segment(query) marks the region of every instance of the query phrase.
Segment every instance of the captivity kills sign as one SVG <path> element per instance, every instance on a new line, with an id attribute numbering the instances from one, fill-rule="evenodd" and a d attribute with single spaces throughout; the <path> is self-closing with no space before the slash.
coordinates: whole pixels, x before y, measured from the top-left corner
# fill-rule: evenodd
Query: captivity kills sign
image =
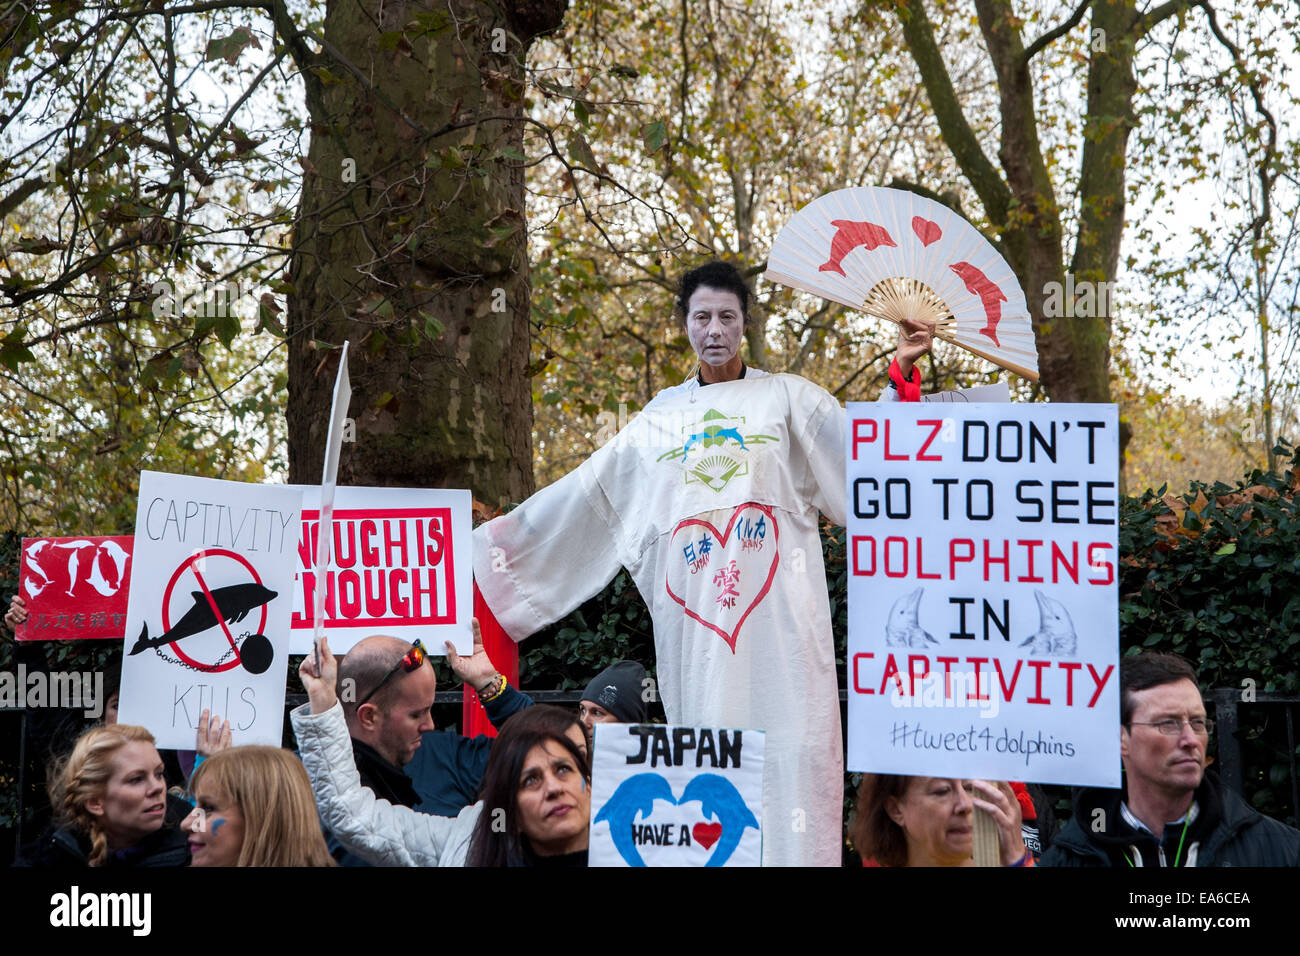
<path id="1" fill-rule="evenodd" d="M 1118 424 L 1115 405 L 954 404 L 935 407 L 916 404 L 856 404 L 849 406 L 847 440 L 849 655 L 849 770 L 1115 787 L 1119 785 L 1117 532 L 1118 524 Z"/>
<path id="2" fill-rule="evenodd" d="M 149 727 L 161 748 L 192 749 L 199 715 L 206 708 L 230 720 L 238 742 L 280 745 L 288 658 L 292 576 L 302 494 L 300 489 L 146 472 L 141 472 L 134 559 L 139 569 L 133 576 L 127 618 L 121 689 L 120 721 Z"/>
<path id="3" fill-rule="evenodd" d="M 758 866 L 762 857 L 762 794 L 765 737 L 762 731 L 599 723 L 595 729 L 589 860 L 591 866 Z"/>

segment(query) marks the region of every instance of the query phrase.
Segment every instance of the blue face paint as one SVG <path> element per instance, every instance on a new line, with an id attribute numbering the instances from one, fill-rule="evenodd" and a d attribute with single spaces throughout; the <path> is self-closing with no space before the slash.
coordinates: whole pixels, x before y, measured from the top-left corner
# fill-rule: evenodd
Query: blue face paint
<path id="1" fill-rule="evenodd" d="M 586 789 L 585 784 L 585 779 L 581 779 L 580 782 L 582 792 L 585 792 Z"/>
<path id="2" fill-rule="evenodd" d="M 211 834 L 215 836 L 221 826 L 228 822 L 223 818 L 218 818 L 212 822 L 210 830 Z"/>

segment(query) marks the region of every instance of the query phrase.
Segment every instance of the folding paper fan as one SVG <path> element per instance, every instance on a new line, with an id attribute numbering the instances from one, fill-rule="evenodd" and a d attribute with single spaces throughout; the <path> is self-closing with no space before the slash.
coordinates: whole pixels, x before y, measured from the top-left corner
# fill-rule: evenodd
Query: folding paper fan
<path id="1" fill-rule="evenodd" d="M 818 198 L 796 213 L 779 233 L 769 256 L 766 278 L 899 324 L 909 316 L 935 319 L 937 336 L 1032 381 L 1038 381 L 1038 360 L 1026 299 L 1010 266 L 976 228 L 949 208 L 907 191 L 878 187 L 860 187 L 835 191 Z"/>

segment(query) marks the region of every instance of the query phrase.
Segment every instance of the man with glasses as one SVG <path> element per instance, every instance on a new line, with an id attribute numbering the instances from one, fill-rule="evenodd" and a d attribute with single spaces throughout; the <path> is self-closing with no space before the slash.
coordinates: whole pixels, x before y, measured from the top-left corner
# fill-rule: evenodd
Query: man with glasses
<path id="1" fill-rule="evenodd" d="M 1300 832 L 1258 813 L 1238 795 L 1222 787 L 1216 775 L 1206 772 L 1206 750 L 1213 723 L 1207 716 L 1192 666 L 1176 655 L 1145 653 L 1121 660 L 1121 756 L 1125 774 L 1123 790 L 1083 789 L 1076 793 L 1073 817 L 1040 861 L 1041 866 L 1197 867 L 1222 866 L 1300 866 Z"/>

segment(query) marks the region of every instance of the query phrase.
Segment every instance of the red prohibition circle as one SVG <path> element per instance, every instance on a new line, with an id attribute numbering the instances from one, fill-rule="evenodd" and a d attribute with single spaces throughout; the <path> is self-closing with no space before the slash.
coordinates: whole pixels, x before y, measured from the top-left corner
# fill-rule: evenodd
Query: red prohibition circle
<path id="1" fill-rule="evenodd" d="M 229 557 L 241 564 L 251 573 L 255 584 L 263 584 L 254 566 L 244 556 L 226 549 L 214 548 L 197 551 L 184 561 L 173 574 L 165 589 L 162 604 L 162 620 L 164 633 L 171 628 L 169 612 L 170 602 L 174 588 L 181 576 L 197 559 L 209 556 Z M 241 657 L 237 648 L 234 658 L 225 664 L 217 665 L 204 664 L 191 659 L 174 640 L 168 644 L 181 660 L 195 669 L 210 673 L 220 673 L 241 665 Z M 266 605 L 261 605 L 257 633 L 264 633 L 266 624 L 267 612 Z"/>

